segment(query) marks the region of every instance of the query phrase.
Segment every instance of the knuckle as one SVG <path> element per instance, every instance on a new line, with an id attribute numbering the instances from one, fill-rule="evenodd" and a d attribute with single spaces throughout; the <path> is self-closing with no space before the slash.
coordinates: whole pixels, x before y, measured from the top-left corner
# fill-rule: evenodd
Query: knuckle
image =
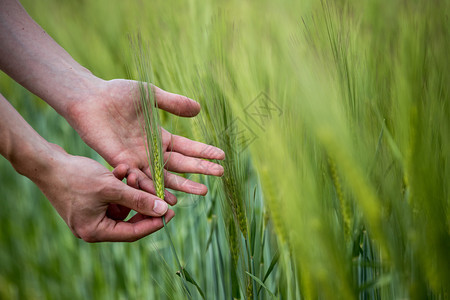
<path id="1" fill-rule="evenodd" d="M 174 165 L 173 167 L 175 171 L 177 171 L 182 170 L 183 164 L 183 162 L 177 155 L 174 159 Z"/>
<path id="2" fill-rule="evenodd" d="M 111 201 L 117 198 L 117 195 L 119 195 L 121 191 L 120 185 L 112 184 L 109 180 L 108 183 L 106 183 L 98 187 L 98 194 L 101 198 L 106 200 Z"/>
<path id="3" fill-rule="evenodd" d="M 210 166 L 210 162 L 205 160 L 199 160 L 197 164 L 198 170 L 196 170 L 204 173 L 208 171 L 209 171 Z"/>
<path id="4" fill-rule="evenodd" d="M 140 193 L 134 193 L 132 199 L 133 205 L 137 211 L 142 211 L 146 209 L 147 204 L 145 198 L 141 196 L 143 195 Z"/>

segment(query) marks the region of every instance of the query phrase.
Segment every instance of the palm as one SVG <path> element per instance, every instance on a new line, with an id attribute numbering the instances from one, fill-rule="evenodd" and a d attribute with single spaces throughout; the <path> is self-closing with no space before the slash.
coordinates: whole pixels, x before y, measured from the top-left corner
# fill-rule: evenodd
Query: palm
<path id="1" fill-rule="evenodd" d="M 138 82 L 126 80 L 113 80 L 107 82 L 102 92 L 71 107 L 71 123 L 86 143 L 95 150 L 110 164 L 114 167 L 120 164 L 127 164 L 130 168 L 128 175 L 128 183 L 132 186 L 140 188 L 150 192 L 154 192 L 152 183 L 149 179 L 150 175 L 146 153 L 146 148 L 140 125 L 140 120 L 134 105 L 135 98 L 139 97 Z M 166 170 L 182 173 L 197 173 L 220 176 L 223 172 L 223 167 L 202 159 L 224 159 L 224 154 L 220 149 L 171 134 L 162 128 L 162 138 L 164 155 L 166 160 L 170 157 L 166 165 Z M 194 117 L 200 110 L 199 104 L 185 97 L 169 93 L 154 87 L 155 96 L 160 108 L 180 116 Z M 188 180 L 174 174 L 167 172 L 165 178 L 166 187 L 194 194 L 204 194 L 208 191 L 204 185 Z M 176 201 L 175 197 L 169 193 L 166 193 L 168 203 Z"/>

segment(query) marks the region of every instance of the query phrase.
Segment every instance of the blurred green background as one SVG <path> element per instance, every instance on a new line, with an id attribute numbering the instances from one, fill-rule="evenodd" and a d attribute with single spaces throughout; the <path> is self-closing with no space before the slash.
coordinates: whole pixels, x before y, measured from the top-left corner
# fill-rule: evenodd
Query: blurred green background
<path id="1" fill-rule="evenodd" d="M 450 246 L 449 193 L 450 113 L 449 100 L 450 64 L 447 53 L 450 48 L 449 1 L 350 1 L 264 1 L 95 1 L 25 0 L 21 2 L 33 18 L 82 65 L 104 79 L 127 78 L 126 67 L 132 60 L 128 36 L 139 31 L 147 45 L 155 74 L 155 84 L 166 90 L 188 96 L 202 103 L 204 117 L 193 120 L 177 120 L 164 113 L 163 119 L 172 132 L 237 151 L 225 167 L 229 175 L 221 179 L 194 177 L 208 185 L 210 191 L 206 197 L 178 194 L 180 202 L 175 208 L 177 216 L 169 226 L 180 259 L 208 299 L 427 299 L 447 299 L 449 295 L 450 269 Z M 39 190 L 31 181 L 17 174 L 4 158 L 0 158 L 0 183 L 2 202 L 0 213 L 0 299 L 176 299 L 189 297 L 176 274 L 177 268 L 164 233 L 159 232 L 132 244 L 88 244 L 76 239 Z M 85 145 L 73 129 L 47 105 L 1 73 L 0 91 L 42 136 L 72 154 L 90 157 L 104 163 L 101 157 Z M 230 186 L 238 191 L 246 212 L 247 235 L 237 229 L 241 227 L 235 215 L 228 214 L 228 178 L 240 178 Z M 230 143 L 219 138 L 235 120 L 245 139 Z M 201 298 L 194 285 L 188 284 L 192 299 Z"/>

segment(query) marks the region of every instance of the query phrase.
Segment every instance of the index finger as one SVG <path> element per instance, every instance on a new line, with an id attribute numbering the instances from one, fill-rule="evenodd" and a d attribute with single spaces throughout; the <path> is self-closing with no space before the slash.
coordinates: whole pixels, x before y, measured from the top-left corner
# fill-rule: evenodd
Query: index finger
<path id="1" fill-rule="evenodd" d="M 153 85 L 152 86 L 152 90 L 154 93 L 158 107 L 166 111 L 179 116 L 187 117 L 191 117 L 195 116 L 199 113 L 201 108 L 199 103 L 185 96 L 180 95 L 168 92 L 161 89 Z"/>

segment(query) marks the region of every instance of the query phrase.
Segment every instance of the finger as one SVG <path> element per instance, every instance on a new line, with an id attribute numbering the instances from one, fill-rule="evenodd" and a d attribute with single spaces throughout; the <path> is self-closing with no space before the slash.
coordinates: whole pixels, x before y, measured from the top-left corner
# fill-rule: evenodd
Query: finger
<path id="1" fill-rule="evenodd" d="M 215 159 L 222 160 L 226 157 L 224 151 L 216 147 L 199 142 L 191 140 L 182 136 L 172 135 L 172 139 L 169 145 L 168 149 L 188 156 L 207 159 Z"/>
<path id="2" fill-rule="evenodd" d="M 150 234 L 155 232 L 163 227 L 163 222 L 161 217 L 149 217 L 147 216 L 133 223 L 131 222 L 117 221 L 106 218 L 103 225 L 102 223 L 102 229 L 98 233 L 96 240 L 99 241 L 122 242 L 132 242 L 140 239 Z M 166 223 L 172 219 L 175 214 L 172 210 L 168 210 L 165 216 Z"/>
<path id="3" fill-rule="evenodd" d="M 136 214 L 131 218 L 129 218 L 131 219 L 127 221 L 130 223 L 136 223 L 145 219 L 149 217 L 142 214 L 138 213 Z M 155 218 L 154 216 L 153 218 Z"/>
<path id="4" fill-rule="evenodd" d="M 187 117 L 191 117 L 195 116 L 199 113 L 201 108 L 199 103 L 187 97 L 180 95 L 167 92 L 153 85 L 152 87 L 157 103 L 158 107 L 173 114 L 180 116 Z"/>
<path id="5" fill-rule="evenodd" d="M 156 191 L 154 187 L 153 182 L 150 178 L 151 178 L 151 175 L 147 177 L 146 173 L 145 173 L 138 169 L 133 169 L 128 177 L 133 176 L 132 177 L 131 180 L 128 178 L 127 181 L 129 185 L 135 188 L 140 189 L 149 193 L 156 195 Z M 177 203 L 177 199 L 176 196 L 169 192 L 170 191 L 165 190 L 165 196 L 164 200 L 168 203 L 173 206 Z"/>
<path id="6" fill-rule="evenodd" d="M 183 155 L 177 152 L 165 152 L 166 167 L 167 170 L 179 173 L 195 173 L 207 175 L 222 176 L 224 171 L 223 167 L 221 165 L 204 160 Z"/>
<path id="7" fill-rule="evenodd" d="M 138 175 L 136 173 L 132 172 L 127 177 L 127 184 L 132 187 L 136 189 L 139 189 L 138 180 Z"/>
<path id="8" fill-rule="evenodd" d="M 141 188 L 143 190 L 156 195 L 156 191 L 154 187 L 153 181 L 151 180 L 146 176 L 139 179 L 139 185 Z M 164 200 L 168 203 L 173 206 L 177 203 L 177 199 L 175 195 L 166 190 L 164 190 Z"/>
<path id="9" fill-rule="evenodd" d="M 145 215 L 152 216 L 161 216 L 165 214 L 168 209 L 168 205 L 166 202 L 151 194 L 131 187 L 123 183 L 122 189 L 118 192 L 118 198 L 114 199 L 113 198 L 114 204 L 119 204 L 134 210 Z"/>
<path id="10" fill-rule="evenodd" d="M 119 164 L 113 171 L 114 176 L 118 179 L 121 180 L 123 180 L 127 174 L 127 173 L 129 169 L 128 165 L 124 164 Z"/>
<path id="11" fill-rule="evenodd" d="M 168 189 L 169 188 L 187 193 L 199 195 L 206 195 L 206 194 L 208 190 L 206 186 L 202 184 L 195 182 L 183 177 L 174 174 L 169 172 L 165 171 L 164 180 L 165 178 L 165 185 Z"/>
<path id="12" fill-rule="evenodd" d="M 165 187 L 176 190 L 192 194 L 201 195 L 206 195 L 208 190 L 206 186 L 183 177 L 174 174 L 164 170 L 164 179 Z M 147 176 L 151 177 L 149 168 L 146 168 L 144 172 Z"/>
<path id="13" fill-rule="evenodd" d="M 148 216 L 143 215 L 139 213 L 138 213 L 135 215 L 129 220 L 126 222 L 132 223 L 136 223 L 146 218 L 148 218 Z M 172 213 L 170 212 L 174 212 L 170 209 L 169 209 L 165 216 L 166 220 L 166 224 L 167 223 L 171 220 L 169 218 L 168 220 L 168 215 Z M 154 216 L 153 218 L 155 218 Z"/>

